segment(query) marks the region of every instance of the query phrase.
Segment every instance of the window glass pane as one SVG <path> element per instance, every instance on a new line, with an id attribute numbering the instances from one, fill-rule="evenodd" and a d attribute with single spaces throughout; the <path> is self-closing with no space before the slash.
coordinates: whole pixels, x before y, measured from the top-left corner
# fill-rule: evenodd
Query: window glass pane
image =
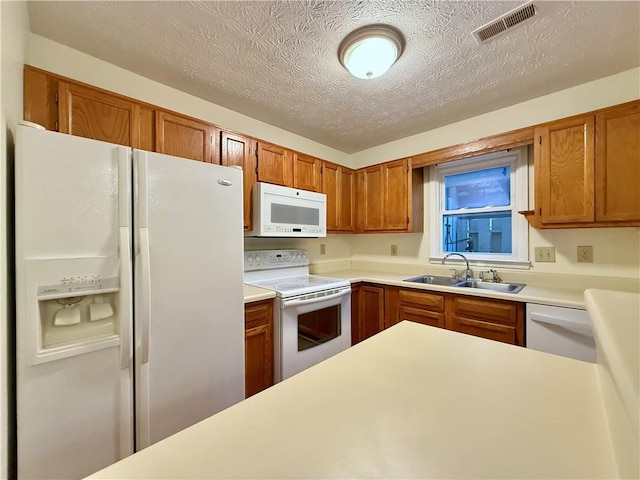
<path id="1" fill-rule="evenodd" d="M 443 252 L 465 252 L 512 253 L 512 226 L 511 211 L 507 212 L 497 212 L 453 215 L 444 215 L 442 228 L 443 236 Z"/>
<path id="2" fill-rule="evenodd" d="M 452 175 L 445 176 L 445 199 L 446 210 L 454 210 L 464 208 L 479 208 L 493 206 L 510 206 L 510 166 L 499 167 Z"/>

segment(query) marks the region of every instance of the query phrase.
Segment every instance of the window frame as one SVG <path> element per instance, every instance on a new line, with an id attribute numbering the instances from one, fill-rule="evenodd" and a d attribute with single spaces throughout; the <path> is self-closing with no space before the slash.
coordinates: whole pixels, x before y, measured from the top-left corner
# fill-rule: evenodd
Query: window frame
<path id="1" fill-rule="evenodd" d="M 443 216 L 461 213 L 478 213 L 511 211 L 512 250 L 510 254 L 458 251 L 467 257 L 470 264 L 478 266 L 504 266 L 518 268 L 530 268 L 528 224 L 525 218 L 517 212 L 528 208 L 528 150 L 526 146 L 493 153 L 479 155 L 468 158 L 435 165 L 429 168 L 429 188 L 430 206 L 429 210 L 430 228 L 430 263 L 440 263 L 449 252 L 443 252 Z M 445 176 L 492 168 L 510 165 L 510 192 L 511 206 L 451 210 L 445 210 Z"/>

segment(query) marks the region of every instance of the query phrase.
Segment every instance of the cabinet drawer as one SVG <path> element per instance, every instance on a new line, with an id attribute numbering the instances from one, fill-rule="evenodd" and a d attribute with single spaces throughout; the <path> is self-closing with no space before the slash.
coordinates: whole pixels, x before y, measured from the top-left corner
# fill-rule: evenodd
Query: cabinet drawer
<path id="1" fill-rule="evenodd" d="M 427 325 L 444 328 L 445 324 L 445 318 L 443 313 L 437 313 L 422 309 L 408 306 L 401 305 L 399 312 L 399 321 L 407 320 Z"/>
<path id="2" fill-rule="evenodd" d="M 443 313 L 445 308 L 445 297 L 442 295 L 411 290 L 401 290 L 399 299 L 400 305 L 405 306 L 409 305 L 421 307 L 423 309 Z"/>
<path id="3" fill-rule="evenodd" d="M 511 344 L 517 344 L 516 328 L 512 326 L 477 320 L 473 319 L 454 316 L 450 318 L 452 319 L 451 325 L 447 325 L 447 328 L 454 330 L 458 332 Z"/>
<path id="4" fill-rule="evenodd" d="M 272 299 L 258 302 L 245 304 L 245 328 L 246 330 L 271 324 L 272 314 Z"/>
<path id="5" fill-rule="evenodd" d="M 512 324 L 516 324 L 518 316 L 518 308 L 523 308 L 519 303 L 497 300 L 490 300 L 461 296 L 456 296 L 452 298 L 452 310 L 451 312 L 454 317 L 463 317 L 505 323 Z"/>

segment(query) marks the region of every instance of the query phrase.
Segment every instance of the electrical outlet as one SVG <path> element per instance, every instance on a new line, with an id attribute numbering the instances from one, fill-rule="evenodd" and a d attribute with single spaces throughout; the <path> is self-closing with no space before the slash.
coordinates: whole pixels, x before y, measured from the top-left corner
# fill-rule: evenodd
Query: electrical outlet
<path id="1" fill-rule="evenodd" d="M 577 263 L 593 263 L 593 246 L 577 246 Z"/>
<path id="2" fill-rule="evenodd" d="M 534 247 L 535 259 L 536 262 L 555 262 L 555 247 Z"/>
<path id="3" fill-rule="evenodd" d="M 320 255 L 325 255 L 326 253 L 326 248 L 325 244 L 320 244 Z"/>
<path id="4" fill-rule="evenodd" d="M 398 246 L 393 244 L 390 247 L 390 252 L 391 256 L 397 256 L 398 252 Z"/>

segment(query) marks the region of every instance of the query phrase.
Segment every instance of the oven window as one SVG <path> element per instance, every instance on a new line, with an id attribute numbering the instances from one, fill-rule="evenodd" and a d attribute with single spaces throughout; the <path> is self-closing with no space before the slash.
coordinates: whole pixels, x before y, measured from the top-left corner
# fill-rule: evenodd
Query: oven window
<path id="1" fill-rule="evenodd" d="M 294 206 L 285 204 L 271 203 L 271 221 L 274 223 L 304 225 L 318 226 L 319 222 L 320 210 L 317 208 L 313 208 L 298 206 Z"/>
<path id="2" fill-rule="evenodd" d="M 336 305 L 324 309 L 303 314 L 298 316 L 298 351 L 302 351 L 322 344 L 340 336 L 341 332 L 341 310 L 340 305 Z"/>

